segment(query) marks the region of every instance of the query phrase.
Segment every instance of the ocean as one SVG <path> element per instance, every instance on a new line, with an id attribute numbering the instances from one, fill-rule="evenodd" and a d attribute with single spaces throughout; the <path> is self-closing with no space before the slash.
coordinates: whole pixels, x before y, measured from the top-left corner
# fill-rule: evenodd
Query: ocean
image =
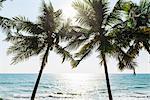
<path id="1" fill-rule="evenodd" d="M 105 78 L 103 75 L 93 74 L 43 74 L 42 78 L 40 82 L 36 97 L 36 100 L 108 100 L 108 97 L 106 85 Z M 110 81 L 111 85 L 112 93 L 114 100 L 150 100 L 150 74 L 137 74 L 136 76 L 132 74 L 110 74 Z M 37 75 L 38 74 L 0 74 L 0 98 L 2 98 L 5 100 L 30 100 L 31 95 Z"/>

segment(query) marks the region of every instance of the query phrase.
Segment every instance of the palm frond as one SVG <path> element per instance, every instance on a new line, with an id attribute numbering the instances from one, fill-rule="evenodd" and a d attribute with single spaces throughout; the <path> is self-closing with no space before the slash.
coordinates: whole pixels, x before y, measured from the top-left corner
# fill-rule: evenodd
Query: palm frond
<path id="1" fill-rule="evenodd" d="M 71 54 L 59 45 L 56 44 L 55 47 L 55 52 L 60 55 L 61 55 L 63 59 L 62 62 L 62 63 L 66 60 L 74 61 L 72 60 L 74 60 Z"/>
<path id="2" fill-rule="evenodd" d="M 59 30 L 58 33 L 61 41 L 65 41 L 70 39 L 74 37 L 74 35 L 70 34 L 72 29 L 71 25 L 72 27 L 71 19 L 69 19 L 65 20 L 62 24 L 62 25 Z"/>
<path id="3" fill-rule="evenodd" d="M 30 21 L 26 18 L 22 16 L 17 16 L 19 17 L 15 17 L 13 18 L 16 23 L 16 26 L 17 30 L 22 31 L 29 33 L 33 35 L 34 33 L 34 35 L 38 35 L 42 33 L 43 32 L 45 31 L 40 27 L 41 26 Z"/>
<path id="4" fill-rule="evenodd" d="M 15 23 L 13 20 L 5 17 L 0 16 L 0 27 L 8 34 L 12 33 L 11 32 L 11 28 L 12 30 L 16 24 Z"/>
<path id="5" fill-rule="evenodd" d="M 90 57 L 91 52 L 92 54 L 92 50 L 93 46 L 89 46 L 93 44 L 88 43 L 84 45 L 79 52 L 75 54 L 75 58 L 79 58 L 79 60 L 72 60 L 71 62 L 71 66 L 72 64 L 73 68 L 76 68 L 80 62 L 84 59 L 86 59 L 89 55 Z"/>
<path id="6" fill-rule="evenodd" d="M 55 12 L 51 3 L 48 5 L 47 6 L 45 2 L 43 2 L 41 10 L 42 10 L 42 14 L 39 16 L 39 20 L 36 22 L 35 23 L 30 21 L 26 18 L 21 16 L 15 17 L 12 20 L 4 17 L 0 17 L 0 23 L 3 28 L 10 31 L 11 34 L 8 35 L 6 39 L 6 41 L 10 42 L 12 43 L 7 53 L 10 54 L 14 54 L 13 63 L 15 63 L 15 64 L 26 59 L 30 58 L 31 56 L 38 55 L 42 53 L 44 53 L 41 55 L 42 59 L 42 64 L 46 65 L 49 50 L 53 50 L 54 46 L 59 44 L 60 37 L 59 30 L 60 25 L 61 26 L 60 21 L 61 23 L 60 15 L 61 17 L 62 11 L 60 10 L 58 10 Z M 70 57 L 69 52 L 65 51 L 63 48 L 57 47 L 58 51 L 60 50 L 59 54 L 60 53 L 63 53 L 65 57 L 65 58 L 62 59 L 66 59 Z"/>
<path id="7" fill-rule="evenodd" d="M 49 33 L 56 32 L 57 31 L 59 26 L 60 26 L 61 20 L 62 10 L 58 9 L 60 10 L 54 11 L 54 9 L 50 1 L 49 5 L 45 5 L 47 4 L 43 1 L 41 9 L 42 14 L 37 18 L 39 19 L 38 22 L 43 29 L 44 30 L 51 32 Z"/>
<path id="8" fill-rule="evenodd" d="M 7 53 L 10 54 L 14 54 L 14 56 L 12 60 L 12 64 L 17 64 L 18 62 L 25 61 L 25 60 L 30 58 L 31 56 L 38 55 L 36 54 L 40 51 L 36 50 L 34 50 L 30 48 L 30 49 L 27 47 L 22 47 L 22 45 L 20 44 L 16 45 L 18 44 L 14 45 L 13 45 L 9 47 Z"/>
<path id="9" fill-rule="evenodd" d="M 150 54 L 150 41 L 144 41 L 143 44 L 144 47 L 149 54 Z"/>
<path id="10" fill-rule="evenodd" d="M 12 59 L 12 63 L 10 64 L 17 64 L 18 62 L 25 61 L 25 60 L 30 58 L 31 56 L 38 55 L 34 52 L 32 51 L 34 50 L 28 50 L 30 49 L 22 51 L 17 51 L 17 52 L 13 58 Z M 15 47 L 10 47 L 8 50 L 9 53 L 9 50 L 13 50 L 14 48 Z M 18 48 L 15 49 L 18 50 Z M 15 53 L 13 52 L 12 52 L 13 54 Z"/>
<path id="11" fill-rule="evenodd" d="M 7 54 L 14 54 L 13 62 L 11 63 L 15 63 L 15 64 L 26 59 L 28 59 L 32 56 L 34 55 L 38 55 L 39 53 L 43 52 L 44 47 L 45 49 L 45 44 L 41 43 L 44 41 L 40 41 L 42 40 L 36 36 L 27 36 L 21 35 L 13 36 L 12 34 L 12 36 L 8 38 L 7 36 L 7 41 L 11 42 L 12 44 L 8 49 Z"/>
<path id="12" fill-rule="evenodd" d="M 70 63 L 72 67 L 72 68 L 76 68 L 80 62 L 82 60 L 72 60 Z"/>
<path id="13" fill-rule="evenodd" d="M 121 11 L 124 9 L 122 8 L 124 3 L 126 3 L 122 0 L 118 0 L 113 8 L 113 10 L 108 14 L 107 15 L 105 18 L 104 23 L 103 21 L 104 26 L 108 26 L 106 25 L 110 26 L 114 24 L 116 25 L 116 23 L 120 23 L 124 20 L 122 20 Z"/>
<path id="14" fill-rule="evenodd" d="M 132 47 L 131 45 L 130 48 L 125 52 L 120 48 L 118 48 L 117 52 L 118 50 L 117 54 L 118 53 L 117 55 L 118 59 L 118 65 L 120 70 L 129 69 L 135 70 L 136 64 L 136 62 L 134 60 L 138 54 L 139 52 L 140 46 L 139 48 L 139 44 L 140 43 L 137 42 L 133 43 Z"/>
<path id="15" fill-rule="evenodd" d="M 74 50 L 78 48 L 85 43 L 86 40 L 87 42 L 87 38 L 80 39 L 76 38 L 72 40 L 66 45 L 68 46 L 64 47 L 69 50 Z"/>
<path id="16" fill-rule="evenodd" d="M 77 18 L 76 16 L 78 22 L 82 25 L 88 27 L 95 26 L 94 23 L 96 22 L 94 18 L 95 17 L 94 13 L 95 13 L 89 4 L 84 2 L 77 1 L 73 2 L 73 6 L 78 12 Z"/>
<path id="17" fill-rule="evenodd" d="M 84 44 L 81 48 L 78 53 L 77 52 L 75 56 L 78 58 L 79 56 L 80 60 L 81 60 L 85 58 L 90 55 L 92 50 L 95 48 L 97 43 L 99 39 L 99 36 L 98 35 L 96 36 L 92 39 L 88 41 L 86 41 L 88 42 Z"/>
<path id="18" fill-rule="evenodd" d="M 135 61 L 131 60 L 126 61 L 126 62 L 119 60 L 118 66 L 120 66 L 118 68 L 122 71 L 125 69 L 129 69 L 134 70 L 137 65 Z"/>
<path id="19" fill-rule="evenodd" d="M 98 22 L 96 23 L 95 24 L 99 23 L 98 24 L 99 28 L 100 31 L 102 25 L 103 19 L 103 14 L 104 16 L 103 12 L 104 13 L 103 9 L 103 5 L 102 0 L 93 0 L 92 5 L 91 5 L 95 13 L 96 22 Z"/>
<path id="20" fill-rule="evenodd" d="M 83 44 L 83 45 L 79 51 L 79 52 L 75 54 L 75 58 L 78 58 L 80 60 L 76 60 L 72 59 L 71 62 L 71 64 L 73 68 L 76 68 L 80 62 L 91 54 L 93 49 L 96 45 L 96 44 L 98 41 L 97 36 L 94 37 L 96 38 L 94 38 L 89 41 L 88 42 L 86 38 L 85 40 L 83 38 L 82 42 L 77 40 L 78 41 L 72 41 L 72 43 L 70 43 L 71 46 L 75 44 L 76 46 L 79 46 L 80 44 L 76 44 L 78 42 L 82 43 L 81 44 L 85 42 L 84 41 L 87 41 L 87 43 Z"/>
<path id="21" fill-rule="evenodd" d="M 45 5 L 47 4 L 43 1 L 41 9 L 42 14 L 41 15 L 40 17 L 39 15 L 39 20 L 38 24 L 39 22 L 41 26 L 44 30 L 52 32 L 55 30 L 54 14 L 54 10 L 52 5 L 50 2 L 49 5 Z"/>
<path id="22" fill-rule="evenodd" d="M 142 11 L 144 11 L 145 14 L 146 13 L 150 12 L 149 9 L 150 11 L 149 6 L 150 8 L 150 1 L 148 0 L 140 0 L 139 7 L 140 7 Z M 147 12 L 145 12 L 145 11 L 146 11 Z M 142 12 L 142 13 L 143 13 L 144 12 Z"/>
<path id="23" fill-rule="evenodd" d="M 82 39 L 80 38 L 85 38 L 89 36 L 91 34 L 87 33 L 90 31 L 88 29 L 84 28 L 83 28 L 80 26 L 73 26 L 70 19 L 69 19 L 65 22 L 64 22 L 58 33 L 60 37 L 61 42 L 62 41 L 67 41 L 65 40 L 70 41 L 71 40 L 72 41 L 79 38 Z"/>

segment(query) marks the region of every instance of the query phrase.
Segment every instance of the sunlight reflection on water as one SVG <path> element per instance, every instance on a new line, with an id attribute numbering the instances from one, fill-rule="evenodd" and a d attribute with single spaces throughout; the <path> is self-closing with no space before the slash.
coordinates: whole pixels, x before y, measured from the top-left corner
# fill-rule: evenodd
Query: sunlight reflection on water
<path id="1" fill-rule="evenodd" d="M 36 100 L 108 100 L 108 97 L 106 83 L 105 78 L 103 75 L 95 74 L 44 74 L 41 79 L 38 89 L 36 97 Z M 121 74 L 123 75 L 110 75 L 110 79 L 112 92 L 114 99 L 115 100 L 150 100 L 150 82 L 149 84 L 150 79 L 150 75 L 141 75 L 133 76 L 129 74 L 130 75 L 125 75 Z M 28 74 L 30 75 L 24 74 L 11 74 L 5 75 L 1 74 L 0 77 L 0 96 L 6 100 L 6 99 L 11 100 L 29 100 L 31 96 L 32 91 L 37 75 L 33 74 Z"/>

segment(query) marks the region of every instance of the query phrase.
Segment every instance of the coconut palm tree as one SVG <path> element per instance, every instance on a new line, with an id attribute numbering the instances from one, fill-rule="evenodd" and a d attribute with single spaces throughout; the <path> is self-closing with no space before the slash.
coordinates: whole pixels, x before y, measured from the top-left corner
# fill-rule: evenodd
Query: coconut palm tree
<path id="1" fill-rule="evenodd" d="M 66 50 L 59 45 L 59 44 L 61 41 L 59 40 L 66 40 L 75 36 L 77 35 L 73 34 L 75 35 L 67 35 L 68 30 L 72 31 L 69 28 L 69 23 L 63 24 L 61 20 L 61 16 L 62 12 L 61 10 L 54 11 L 54 9 L 51 3 L 48 4 L 50 5 L 46 5 L 44 1 L 42 4 L 41 10 L 41 14 L 38 18 L 37 22 L 32 22 L 27 19 L 28 18 L 22 17 L 14 17 L 13 19 L 3 18 L 5 17 L 0 17 L 0 24 L 3 29 L 8 33 L 7 36 L 6 41 L 11 42 L 12 44 L 8 49 L 8 54 L 14 54 L 14 58 L 12 60 L 12 64 L 15 64 L 21 61 L 23 61 L 30 58 L 32 56 L 37 55 L 41 55 L 41 64 L 40 69 L 34 88 L 32 93 L 31 100 L 34 100 L 39 83 L 43 72 L 44 68 L 48 61 L 48 56 L 50 51 L 54 50 L 56 53 L 60 54 L 63 58 L 63 62 L 67 59 L 72 60 L 74 60 L 73 59 L 69 52 L 65 51 Z"/>
<path id="2" fill-rule="evenodd" d="M 107 55 L 115 53 L 115 47 L 113 44 L 112 40 L 112 36 L 109 36 L 110 28 L 115 25 L 123 22 L 123 21 L 120 16 L 121 14 L 120 10 L 122 10 L 121 6 L 123 3 L 123 1 L 121 0 L 118 1 L 115 5 L 112 11 L 109 10 L 108 4 L 107 0 L 83 0 L 83 2 L 81 1 L 77 1 L 73 2 L 73 6 L 77 12 L 76 21 L 79 23 L 80 27 L 75 31 L 79 33 L 83 33 L 85 34 L 81 36 L 77 38 L 76 38 L 69 42 L 68 46 L 66 48 L 73 50 L 74 49 L 80 48 L 79 52 L 75 54 L 75 56 L 77 60 L 74 62 L 72 62 L 72 66 L 75 67 L 84 59 L 91 54 L 92 50 L 95 49 L 99 54 L 100 63 L 103 64 L 105 72 L 107 88 L 109 96 L 109 100 L 113 100 L 111 90 L 109 79 L 108 71 L 107 66 L 107 62 L 106 57 Z"/>
<path id="3" fill-rule="evenodd" d="M 115 35 L 116 37 L 115 41 L 117 45 L 122 47 L 122 49 L 126 50 L 126 54 L 124 51 L 122 52 L 118 52 L 119 66 L 120 64 L 119 68 L 122 70 L 126 68 L 133 69 L 135 75 L 135 69 L 136 63 L 134 60 L 138 55 L 141 49 L 144 48 L 150 55 L 150 1 L 148 0 L 141 0 L 139 4 L 134 3 L 130 2 L 126 2 L 126 5 L 124 9 L 123 10 L 126 17 L 126 22 L 122 23 L 122 26 L 121 24 L 113 30 L 118 30 L 120 31 L 114 31 L 113 35 L 114 33 Z M 116 35 L 115 32 L 117 33 Z"/>
<path id="4" fill-rule="evenodd" d="M 74 67 L 78 67 L 77 66 L 80 62 L 81 61 L 89 55 L 90 55 L 92 50 L 95 48 L 100 53 L 99 57 L 102 59 L 101 62 L 104 66 L 105 73 L 107 86 L 109 97 L 110 100 L 112 100 L 112 97 L 108 74 L 106 57 L 107 55 L 111 55 L 115 57 L 117 56 L 118 61 L 119 69 L 122 70 L 126 68 L 131 69 L 133 70 L 135 75 L 135 67 L 136 63 L 134 60 L 140 49 L 143 47 L 149 52 L 149 43 L 150 38 L 148 32 L 149 32 L 149 28 L 148 27 L 144 27 L 139 26 L 139 23 L 144 24 L 143 22 L 148 22 L 148 23 L 144 25 L 150 25 L 148 24 L 149 18 L 148 20 L 149 12 L 149 1 L 143 0 L 145 1 L 141 1 L 139 9 L 138 10 L 136 5 L 131 2 L 123 2 L 123 0 L 118 0 L 111 13 L 109 10 L 107 4 L 108 4 L 106 0 L 83 0 L 83 2 L 81 2 L 77 1 L 73 3 L 73 7 L 77 10 L 78 14 L 76 18 L 80 25 L 78 32 L 82 33 L 86 33 L 85 35 L 79 38 L 76 38 L 69 43 L 67 47 L 67 48 L 72 49 L 81 48 L 78 53 L 77 52 L 75 56 L 79 59 L 72 63 L 73 68 Z M 135 12 L 135 7 L 138 12 L 140 8 L 141 9 L 140 13 L 141 12 L 145 14 L 132 15 L 131 13 Z M 123 18 L 125 19 L 121 19 L 120 15 L 125 17 Z M 146 28 L 147 32 L 143 30 Z M 142 19 L 140 19 L 136 17 L 140 17 Z M 128 51 L 126 53 L 124 49 Z M 141 43 L 143 44 L 141 48 Z"/>

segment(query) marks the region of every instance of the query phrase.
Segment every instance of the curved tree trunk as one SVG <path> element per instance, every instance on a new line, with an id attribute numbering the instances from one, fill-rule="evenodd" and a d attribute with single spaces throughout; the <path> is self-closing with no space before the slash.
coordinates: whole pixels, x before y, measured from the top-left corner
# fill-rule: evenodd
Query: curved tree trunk
<path id="1" fill-rule="evenodd" d="M 43 71 L 44 68 L 46 64 L 48 56 L 49 50 L 50 47 L 48 46 L 44 55 L 42 61 L 41 67 L 39 72 L 38 77 L 37 79 L 32 93 L 31 100 L 34 100 L 37 90 L 39 84 Z"/>
<path id="2" fill-rule="evenodd" d="M 106 79 L 107 89 L 109 97 L 109 100 L 113 100 L 111 90 L 109 79 L 108 71 L 107 66 L 105 55 L 106 54 L 102 54 L 102 58 L 104 62 L 103 61 L 104 65 L 105 75 Z"/>

